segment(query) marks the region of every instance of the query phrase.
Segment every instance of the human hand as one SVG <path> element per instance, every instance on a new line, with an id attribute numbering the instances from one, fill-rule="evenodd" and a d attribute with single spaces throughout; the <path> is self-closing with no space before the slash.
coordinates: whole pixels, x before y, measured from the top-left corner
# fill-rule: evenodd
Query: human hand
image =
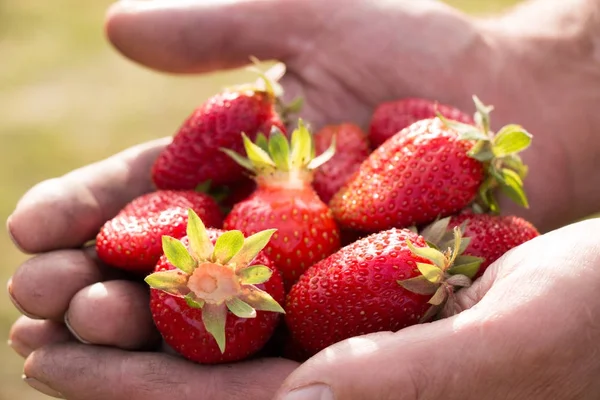
<path id="1" fill-rule="evenodd" d="M 298 365 L 293 362 L 281 359 L 264 359 L 228 366 L 204 367 L 161 352 L 151 352 L 159 347 L 160 337 L 153 324 L 148 304 L 148 291 L 145 283 L 125 276 L 102 265 L 95 256 L 94 246 L 83 246 L 88 240 L 93 239 L 100 226 L 133 198 L 151 190 L 148 172 L 155 157 L 167 141 L 160 140 L 135 147 L 108 159 L 35 186 L 25 195 L 8 221 L 8 228 L 18 245 L 27 253 L 41 253 L 20 266 L 9 282 L 9 292 L 16 305 L 25 314 L 13 325 L 10 336 L 14 349 L 26 359 L 24 372 L 30 385 L 45 393 L 73 400 L 164 399 L 166 395 L 184 399 L 201 397 L 205 399 L 262 399 L 271 397 L 285 377 Z"/>
<path id="2" fill-rule="evenodd" d="M 159 70 L 182 73 L 195 73 L 240 66 L 247 63 L 248 56 L 285 61 L 289 70 L 282 80 L 288 99 L 301 95 L 307 103 L 302 115 L 316 127 L 328 122 L 351 121 L 365 125 L 374 106 L 381 101 L 407 96 L 430 97 L 469 110 L 472 92 L 498 107 L 497 123 L 531 121 L 546 131 L 536 139 L 536 147 L 543 147 L 549 157 L 561 153 L 561 145 L 554 142 L 551 124 L 540 125 L 535 112 L 525 115 L 506 86 L 502 92 L 488 82 L 503 54 L 474 21 L 438 2 L 308 1 L 257 0 L 204 2 L 194 1 L 122 1 L 113 7 L 107 22 L 107 35 L 121 52 L 134 60 Z M 151 348 L 158 338 L 146 309 L 146 295 L 136 283 L 116 277 L 99 285 L 94 283 L 106 279 L 102 267 L 93 261 L 93 251 L 63 250 L 79 247 L 94 235 L 99 226 L 131 198 L 149 189 L 149 183 L 139 176 L 146 170 L 161 145 L 154 143 L 72 175 L 34 188 L 19 204 L 9 223 L 14 237 L 25 251 L 42 254 L 20 268 L 11 282 L 13 295 L 27 312 L 60 321 L 68 308 L 71 328 L 87 341 L 120 349 L 73 344 L 53 344 L 70 340 L 69 332 L 60 324 L 22 318 L 14 325 L 11 338 L 23 354 L 28 356 L 25 372 L 72 399 L 130 399 L 177 394 L 181 399 L 200 393 L 207 398 L 268 398 L 297 364 L 283 360 L 256 361 L 260 368 L 250 363 L 207 369 L 161 354 L 124 351 Z M 543 178 L 553 176 L 553 191 L 561 188 L 554 169 L 543 165 L 541 156 L 530 150 L 523 156 L 532 169 L 527 186 L 533 211 L 526 215 L 543 230 L 574 215 L 570 213 L 550 213 L 548 207 L 539 207 L 543 195 L 552 198 Z M 250 386 L 244 392 L 240 389 L 243 382 Z M 167 369 L 173 379 L 164 381 Z M 55 272 L 66 264 L 66 273 Z"/>
<path id="3" fill-rule="evenodd" d="M 600 197 L 600 176 L 589 176 L 596 168 L 596 153 L 588 143 L 597 136 L 591 120 L 598 106 L 599 81 L 588 57 L 589 41 L 576 42 L 572 27 L 557 27 L 553 33 L 554 10 L 565 10 L 558 4 L 543 7 L 544 18 L 538 18 L 534 6 L 531 15 L 510 12 L 499 17 L 473 19 L 438 1 L 337 0 L 235 0 L 164 0 L 142 1 L 130 0 L 116 3 L 109 13 L 106 30 L 110 40 L 122 54 L 148 67 L 174 73 L 199 73 L 248 65 L 250 54 L 264 60 L 279 60 L 286 64 L 287 72 L 281 81 L 288 101 L 300 95 L 306 101 L 301 115 L 316 128 L 326 123 L 354 122 L 366 127 L 374 107 L 380 102 L 410 96 L 430 98 L 454 105 L 468 112 L 474 112 L 471 96 L 476 93 L 485 103 L 495 105 L 491 123 L 496 129 L 508 123 L 522 123 L 534 136 L 534 144 L 523 153 L 524 162 L 530 166 L 530 173 L 525 183 L 531 209 L 526 210 L 507 202 L 501 204 L 505 212 L 525 217 L 543 232 L 595 213 Z M 586 22 L 590 10 L 577 6 Z M 567 19 L 577 25 L 577 15 Z M 565 113 L 567 109 L 581 112 Z"/>
<path id="4" fill-rule="evenodd" d="M 353 399 L 373 398 L 394 400 L 440 398 L 467 400 L 485 398 L 490 400 L 511 398 L 544 399 L 596 398 L 600 393 L 595 377 L 600 371 L 600 362 L 596 358 L 600 334 L 595 293 L 600 284 L 600 275 L 596 266 L 600 260 L 600 242 L 590 233 L 600 229 L 600 220 L 591 220 L 573 225 L 537 238 L 512 251 L 488 269 L 483 278 L 470 288 L 459 292 L 458 303 L 465 311 L 455 316 L 429 324 L 413 326 L 396 333 L 380 333 L 348 340 L 324 350 L 293 373 L 284 386 L 287 390 L 315 382 L 330 384 L 338 398 Z M 202 367 L 165 354 L 125 351 L 151 347 L 157 340 L 146 305 L 146 294 L 137 283 L 116 278 L 100 283 L 104 271 L 93 260 L 93 251 L 53 249 L 77 247 L 93 234 L 94 228 L 118 208 L 111 199 L 125 200 L 148 189 L 143 185 L 132 187 L 162 144 L 158 142 L 137 148 L 59 179 L 41 184 L 28 193 L 20 203 L 9 223 L 16 241 L 28 252 L 47 252 L 22 265 L 10 284 L 12 294 L 26 312 L 46 320 L 34 320 L 22 316 L 10 333 L 18 352 L 27 357 L 25 374 L 38 380 L 30 384 L 49 393 L 48 385 L 68 399 L 159 399 L 168 394 L 184 399 L 201 394 L 207 399 L 268 398 L 297 364 L 280 359 L 261 360 L 224 367 Z M 85 340 L 114 348 L 76 344 L 70 337 L 66 328 L 58 323 L 67 314 L 72 329 Z M 32 227 L 49 227 L 47 235 L 36 235 Z M 123 198 L 109 192 L 119 187 Z"/>
<path id="5" fill-rule="evenodd" d="M 512 399 L 545 400 L 596 399 L 600 397 L 600 383 L 597 378 L 600 373 L 600 300 L 597 295 L 600 284 L 600 239 L 591 233 L 600 230 L 600 218 L 577 223 L 541 236 L 512 250 L 490 267 L 474 285 L 457 293 L 457 315 L 427 324 L 411 326 L 396 333 L 383 332 L 350 339 L 327 348 L 299 367 L 285 382 L 277 400 L 325 400 L 340 399 L 417 400 L 434 399 L 457 400 L 501 400 Z M 297 388 L 306 388 L 308 392 L 299 391 L 288 397 L 283 397 L 284 393 Z"/>

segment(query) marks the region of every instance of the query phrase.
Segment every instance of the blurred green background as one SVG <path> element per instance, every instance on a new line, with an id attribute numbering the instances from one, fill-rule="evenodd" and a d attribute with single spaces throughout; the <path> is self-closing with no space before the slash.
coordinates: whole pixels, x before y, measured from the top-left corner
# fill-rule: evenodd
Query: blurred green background
<path id="1" fill-rule="evenodd" d="M 99 160 L 136 143 L 172 134 L 193 107 L 225 85 L 245 80 L 245 76 L 239 71 L 192 77 L 178 77 L 159 74 L 137 66 L 118 55 L 105 40 L 103 33 L 104 12 L 111 2 L 106 0 L 83 1 L 73 0 L 5 0 L 0 3 L 0 161 L 0 220 L 5 221 L 24 192 L 39 181 L 63 174 L 82 165 Z M 36 400 L 49 398 L 30 389 L 21 381 L 22 361 L 7 345 L 0 347 L 0 399 Z M 26 257 L 15 250 L 3 228 L 0 232 L 0 280 L 6 282 L 15 269 Z M 484 13 L 495 12 L 520 0 L 446 0 L 451 4 L 471 12 Z M 11 323 L 19 316 L 5 295 L 0 303 L 0 338 L 6 343 Z"/>

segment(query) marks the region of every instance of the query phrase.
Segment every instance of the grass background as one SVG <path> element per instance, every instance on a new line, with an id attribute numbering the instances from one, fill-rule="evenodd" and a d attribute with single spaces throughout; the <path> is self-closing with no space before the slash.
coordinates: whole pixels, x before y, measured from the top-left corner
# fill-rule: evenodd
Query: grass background
<path id="1" fill-rule="evenodd" d="M 239 71 L 192 77 L 167 76 L 146 70 L 124 59 L 109 47 L 103 36 L 103 17 L 110 0 L 96 0 L 89 2 L 74 0 L 3 0 L 0 4 L 0 219 L 5 221 L 24 192 L 39 181 L 63 174 L 82 165 L 104 158 L 133 144 L 171 134 L 193 107 L 225 85 L 245 79 Z M 23 360 L 3 344 L 0 348 L 0 399 L 38 400 L 49 398 L 30 389 L 20 380 Z M 6 282 L 15 269 L 26 257 L 15 250 L 3 228 L 0 232 L 0 280 Z M 471 12 L 495 12 L 520 0 L 446 0 L 451 4 Z M 18 315 L 5 295 L 0 302 L 0 338 L 5 344 L 11 324 Z"/>

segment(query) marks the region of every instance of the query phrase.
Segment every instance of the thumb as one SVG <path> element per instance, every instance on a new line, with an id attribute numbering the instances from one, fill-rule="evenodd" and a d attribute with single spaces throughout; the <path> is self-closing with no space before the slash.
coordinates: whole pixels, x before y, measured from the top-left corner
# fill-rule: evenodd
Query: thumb
<path id="1" fill-rule="evenodd" d="M 124 55 L 137 62 L 158 70 L 183 73 L 204 72 L 239 67 L 249 63 L 249 56 L 254 56 L 261 60 L 284 60 L 297 54 L 310 42 L 320 20 L 328 13 L 324 8 L 332 6 L 320 0 L 291 1 L 287 0 L 214 0 L 210 1 L 194 0 L 124 0 L 112 5 L 106 17 L 106 34 L 113 45 Z"/>
<path id="2" fill-rule="evenodd" d="M 368 399 L 387 400 L 411 400 L 441 398 L 450 400 L 468 398 L 468 385 L 460 383 L 477 373 L 477 358 L 474 351 L 474 340 L 481 342 L 481 321 L 484 310 L 469 309 L 481 299 L 490 287 L 496 271 L 490 267 L 486 274 L 471 287 L 456 294 L 456 306 L 470 308 L 451 317 L 426 324 L 411 326 L 395 333 L 383 332 L 348 339 L 323 350 L 303 364 L 288 377 L 275 398 L 277 400 L 364 400 Z"/>

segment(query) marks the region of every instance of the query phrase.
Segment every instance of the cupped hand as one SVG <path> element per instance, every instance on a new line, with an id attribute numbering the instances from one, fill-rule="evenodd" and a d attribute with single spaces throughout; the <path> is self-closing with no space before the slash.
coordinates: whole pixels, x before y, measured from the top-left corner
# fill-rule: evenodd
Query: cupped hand
<path id="1" fill-rule="evenodd" d="M 201 73 L 247 65 L 251 55 L 263 60 L 277 60 L 286 64 L 287 70 L 281 81 L 286 93 L 283 99 L 290 100 L 300 96 L 305 100 L 302 116 L 316 129 L 326 123 L 355 122 L 366 128 L 374 108 L 381 102 L 406 97 L 423 97 L 454 105 L 468 112 L 474 112 L 472 94 L 495 106 L 491 122 L 495 130 L 508 123 L 520 123 L 534 135 L 534 145 L 522 154 L 531 169 L 525 185 L 531 206 L 528 211 L 506 201 L 504 211 L 526 217 L 542 231 L 553 229 L 594 212 L 600 197 L 600 190 L 591 190 L 587 174 L 596 166 L 594 152 L 585 150 L 593 132 L 581 121 L 562 112 L 566 108 L 584 107 L 598 90 L 597 79 L 581 61 L 568 53 L 561 57 L 556 47 L 524 29 L 516 29 L 508 16 L 500 24 L 491 19 L 474 19 L 439 1 L 324 0 L 131 0 L 115 3 L 108 15 L 106 29 L 108 38 L 123 55 L 147 67 L 171 73 Z M 578 70 L 578 81 L 563 81 L 561 77 L 572 76 L 571 70 Z M 548 60 L 560 56 L 560 63 Z M 518 20 L 513 23 L 522 26 L 524 21 Z M 580 89 L 570 91 L 564 87 Z"/>
<path id="2" fill-rule="evenodd" d="M 373 108 L 381 101 L 410 96 L 428 97 L 469 110 L 471 93 L 498 107 L 498 123 L 535 121 L 535 115 L 521 111 L 506 87 L 501 91 L 489 83 L 490 63 L 504 63 L 489 37 L 484 37 L 480 26 L 460 13 L 438 2 L 367 0 L 296 0 L 142 1 L 129 0 L 113 5 L 107 20 L 107 34 L 116 48 L 133 60 L 159 70 L 178 73 L 199 73 L 247 65 L 250 56 L 285 61 L 288 70 L 281 81 L 288 99 L 302 96 L 307 104 L 302 114 L 313 126 L 345 121 L 366 125 Z M 282 359 L 260 360 L 223 367 L 202 367 L 163 353 L 153 352 L 160 340 L 148 312 L 146 287 L 99 264 L 91 247 L 84 247 L 101 225 L 131 199 L 151 189 L 147 170 L 166 140 L 142 145 L 101 162 L 38 185 L 23 197 L 7 224 L 10 232 L 23 251 L 39 254 L 18 269 L 8 286 L 12 296 L 25 315 L 14 324 L 11 335 L 15 349 L 26 358 L 25 373 L 33 387 L 71 399 L 156 399 L 171 395 L 182 399 L 269 399 L 298 364 Z M 452 319 L 409 329 L 400 333 L 357 338 L 324 351 L 295 373 L 286 384 L 287 389 L 315 382 L 310 370 L 321 372 L 321 381 L 330 385 L 341 399 L 355 391 L 357 398 L 397 398 L 398 390 L 423 400 L 438 387 L 427 382 L 440 376 L 458 394 L 464 380 L 443 362 L 458 355 L 443 352 L 448 348 L 461 350 L 461 358 L 498 341 L 504 348 L 492 347 L 488 363 L 475 358 L 468 379 L 490 375 L 503 385 L 510 375 L 492 375 L 493 357 L 502 356 L 511 344 L 501 335 L 513 332 L 523 336 L 523 343 L 536 345 L 524 324 L 504 323 L 512 306 L 522 316 L 519 322 L 536 320 L 541 302 L 538 281 L 525 281 L 517 292 L 501 275 L 487 274 L 482 282 L 462 295 L 483 301 L 474 308 Z M 550 130 L 536 137 L 536 145 L 524 155 L 532 171 L 527 184 L 533 211 L 526 214 L 542 231 L 583 212 L 574 207 L 558 214 L 551 206 L 567 201 L 558 182 L 566 178 L 561 144 Z M 487 319 L 484 305 L 492 306 L 486 298 L 507 300 Z M 545 362 L 543 348 L 535 348 L 526 362 Z M 538 278 L 561 296 L 570 296 L 548 279 L 556 275 Z M 542 156 L 533 149 L 537 147 L 555 160 L 552 168 L 543 165 Z M 362 365 L 360 374 L 374 379 L 368 382 L 344 366 Z M 404 372 L 406 388 L 399 387 L 392 372 Z M 545 302 L 562 311 L 555 297 Z M 494 297 L 482 296 L 493 283 Z M 559 250 L 555 243 L 547 249 L 551 255 Z M 520 349 L 513 357 L 531 354 Z M 555 265 L 547 257 L 543 267 Z M 557 202 L 543 201 L 556 194 Z M 429 337 L 442 344 L 432 347 Z M 548 176 L 557 184 L 547 187 Z M 562 337 L 548 339 L 555 345 Z M 566 273 L 553 267 L 552 274 Z M 524 259 L 533 266 L 538 260 Z M 480 332 L 492 332 L 489 339 Z M 436 359 L 435 367 L 426 363 Z M 339 388 L 347 380 L 347 389 Z"/>
<path id="3" fill-rule="evenodd" d="M 457 293 L 459 314 L 427 324 L 413 326 L 395 333 L 379 333 L 350 339 L 323 350 L 292 373 L 283 386 L 280 396 L 291 391 L 292 395 L 284 400 L 359 400 L 367 399 L 390 400 L 458 400 L 555 399 L 559 400 L 596 399 L 600 397 L 600 381 L 596 378 L 600 372 L 600 299 L 597 294 L 600 283 L 600 239 L 592 233 L 600 230 L 600 218 L 571 225 L 539 237 L 512 250 L 494 264 L 475 285 Z"/>
<path id="4" fill-rule="evenodd" d="M 484 62 L 487 50 L 481 33 L 467 17 L 444 4 L 432 1 L 336 0 L 331 1 L 311 0 L 304 1 L 286 0 L 219 0 L 210 2 L 194 0 L 144 0 L 118 2 L 109 11 L 106 28 L 108 37 L 117 49 L 130 59 L 157 70 L 175 73 L 201 73 L 244 66 L 250 62 L 250 55 L 262 60 L 277 60 L 286 64 L 287 72 L 281 81 L 288 100 L 300 96 L 306 101 L 302 115 L 314 126 L 351 120 L 363 124 L 367 123 L 374 107 L 381 102 L 403 96 L 422 96 L 459 104 L 469 111 L 474 110 L 470 92 L 478 79 L 484 79 L 482 71 L 477 71 L 477 64 Z M 460 65 L 460 58 L 468 54 L 471 62 L 467 65 Z"/>
<path id="5" fill-rule="evenodd" d="M 44 393 L 75 400 L 163 399 L 169 395 L 183 400 L 201 397 L 205 399 L 262 399 L 271 397 L 285 377 L 296 367 L 296 363 L 281 359 L 265 359 L 224 367 L 203 367 L 160 351 L 160 336 L 153 323 L 148 304 L 148 290 L 144 282 L 122 274 L 101 264 L 95 255 L 94 246 L 84 246 L 95 234 L 103 223 L 115 214 L 130 200 L 152 189 L 148 172 L 152 162 L 167 140 L 160 140 L 132 148 L 103 161 L 37 185 L 25 195 L 8 221 L 8 228 L 18 246 L 27 253 L 40 253 L 20 266 L 8 284 L 9 295 L 24 315 L 12 327 L 10 338 L 15 351 L 26 358 L 24 372 L 28 384 Z"/>

